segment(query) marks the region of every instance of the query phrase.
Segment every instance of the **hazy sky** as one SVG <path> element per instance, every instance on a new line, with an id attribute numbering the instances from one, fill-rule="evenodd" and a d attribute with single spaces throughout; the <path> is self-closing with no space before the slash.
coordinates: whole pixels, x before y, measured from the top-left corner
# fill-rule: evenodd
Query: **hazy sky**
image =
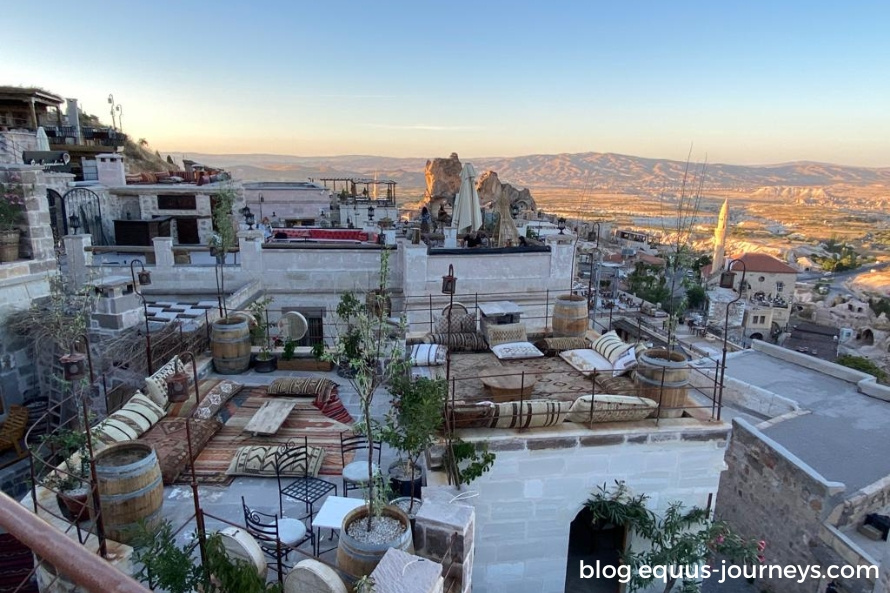
<path id="1" fill-rule="evenodd" d="M 322 1 L 109 2 L 44 0 L 38 3 L 5 2 L 0 43 L 0 84 L 38 85 L 66 97 L 78 97 L 84 109 L 109 119 L 108 93 L 123 107 L 123 130 L 165 152 L 261 152 L 305 155 L 368 154 L 429 157 L 457 152 L 463 157 L 594 151 L 684 160 L 691 142 L 697 159 L 743 164 L 806 160 L 890 167 L 890 2 L 789 1 L 705 2 L 609 1 L 356 2 Z"/>

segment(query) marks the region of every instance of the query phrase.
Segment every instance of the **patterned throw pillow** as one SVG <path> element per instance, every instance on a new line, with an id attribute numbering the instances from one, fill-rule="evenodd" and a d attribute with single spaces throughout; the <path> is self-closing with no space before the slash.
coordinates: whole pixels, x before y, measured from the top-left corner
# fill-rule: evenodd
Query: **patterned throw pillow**
<path id="1" fill-rule="evenodd" d="M 235 455 L 226 471 L 226 475 L 241 476 L 276 476 L 275 459 L 279 446 L 245 446 L 237 449 Z M 325 455 L 325 449 L 308 445 L 307 450 L 308 471 L 306 475 L 310 477 L 316 477 L 320 471 Z M 305 475 L 301 464 L 293 464 L 283 472 L 281 476 L 298 477 Z"/>
<path id="2" fill-rule="evenodd" d="M 313 378 L 300 377 L 296 378 L 279 378 L 274 380 L 267 389 L 267 395 L 270 396 L 314 397 L 323 401 L 331 395 L 337 395 L 338 385 L 333 381 L 326 378 Z"/>
<path id="3" fill-rule="evenodd" d="M 472 333 L 435 333 L 427 334 L 423 339 L 424 343 L 431 344 L 439 344 L 447 346 L 453 352 L 483 352 L 488 350 L 488 345 L 481 334 L 474 332 Z"/>
<path id="4" fill-rule="evenodd" d="M 524 323 L 518 323 L 514 324 L 491 325 L 486 328 L 486 336 L 490 347 L 493 347 L 500 344 L 524 342 L 527 342 L 527 338 L 526 327 Z"/>
<path id="5" fill-rule="evenodd" d="M 451 333 L 471 333 L 476 331 L 476 317 L 474 313 L 459 313 L 455 311 L 451 315 Z M 433 333 L 448 333 L 449 318 L 446 314 L 438 320 Z"/>
<path id="6" fill-rule="evenodd" d="M 137 439 L 165 416 L 166 412 L 138 390 L 121 409 L 113 413 L 93 429 L 97 439 L 105 443 L 111 443 Z"/>
<path id="7" fill-rule="evenodd" d="M 229 380 L 225 380 L 212 388 L 202 399 L 191 415 L 193 418 L 202 419 L 209 419 L 215 416 L 228 401 L 242 390 L 242 385 Z"/>
<path id="8" fill-rule="evenodd" d="M 149 397 L 158 405 L 164 408 L 168 405 L 168 401 L 166 385 L 166 380 L 169 376 L 179 372 L 184 372 L 184 366 L 179 359 L 178 356 L 174 356 L 171 360 L 146 379 L 145 386 L 145 394 Z"/>
<path id="9" fill-rule="evenodd" d="M 543 353 L 532 344 L 528 342 L 516 342 L 512 343 L 505 343 L 492 346 L 491 350 L 499 360 L 522 359 L 544 357 Z"/>
<path id="10" fill-rule="evenodd" d="M 528 400 L 522 402 L 518 401 L 495 404 L 492 421 L 491 428 L 528 428 L 554 426 L 563 422 L 572 404 L 568 402 L 549 400 Z"/>
<path id="11" fill-rule="evenodd" d="M 583 337 L 554 337 L 552 338 L 545 338 L 537 341 L 533 344 L 548 357 L 556 356 L 562 351 L 566 350 L 590 348 L 590 341 Z"/>

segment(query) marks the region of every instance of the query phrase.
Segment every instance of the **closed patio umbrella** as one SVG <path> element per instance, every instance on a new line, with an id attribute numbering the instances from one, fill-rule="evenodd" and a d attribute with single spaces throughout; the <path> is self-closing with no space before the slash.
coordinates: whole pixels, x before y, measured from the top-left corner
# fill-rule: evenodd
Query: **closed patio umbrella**
<path id="1" fill-rule="evenodd" d="M 46 152 L 50 151 L 50 144 L 45 130 L 42 126 L 38 128 L 36 133 L 37 143 L 36 150 L 39 151 Z"/>
<path id="2" fill-rule="evenodd" d="M 474 231 L 479 229 L 483 224 L 482 212 L 475 184 L 476 173 L 472 164 L 466 162 L 461 171 L 461 186 L 453 208 L 452 219 L 452 226 L 459 234 L 465 230 Z"/>

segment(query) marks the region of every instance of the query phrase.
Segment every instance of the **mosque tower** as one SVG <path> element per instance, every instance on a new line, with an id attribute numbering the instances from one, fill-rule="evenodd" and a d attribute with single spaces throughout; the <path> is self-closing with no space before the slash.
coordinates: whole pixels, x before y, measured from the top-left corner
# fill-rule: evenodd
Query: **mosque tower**
<path id="1" fill-rule="evenodd" d="M 726 199 L 721 208 L 714 234 L 714 247 L 711 270 L 713 274 L 720 274 L 723 270 L 725 266 L 726 233 L 728 224 L 728 199 Z"/>

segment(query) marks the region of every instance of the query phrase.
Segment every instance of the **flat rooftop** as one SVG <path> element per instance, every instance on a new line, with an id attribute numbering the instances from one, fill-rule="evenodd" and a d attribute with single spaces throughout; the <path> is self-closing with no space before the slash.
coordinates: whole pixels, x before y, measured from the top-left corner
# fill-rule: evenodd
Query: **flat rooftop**
<path id="1" fill-rule="evenodd" d="M 727 359 L 727 376 L 796 401 L 804 413 L 781 421 L 762 431 L 808 464 L 828 480 L 841 482 L 846 485 L 848 495 L 890 474 L 890 459 L 887 455 L 887 428 L 890 424 L 890 403 L 860 393 L 855 383 L 830 376 L 824 373 L 753 350 L 747 350 L 730 355 Z"/>

